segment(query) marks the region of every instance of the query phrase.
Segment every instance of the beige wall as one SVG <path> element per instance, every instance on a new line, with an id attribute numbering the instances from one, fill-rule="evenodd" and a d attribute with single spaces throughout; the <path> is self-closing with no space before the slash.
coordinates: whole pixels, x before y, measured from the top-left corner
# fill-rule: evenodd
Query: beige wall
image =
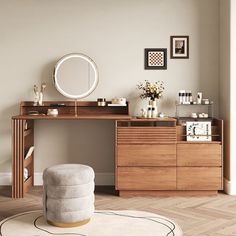
<path id="1" fill-rule="evenodd" d="M 230 0 L 221 0 L 220 3 L 220 91 L 219 95 L 220 101 L 219 112 L 220 116 L 224 121 L 224 140 L 225 138 L 224 157 L 225 171 L 224 171 L 226 179 L 230 180 Z"/>
<path id="2" fill-rule="evenodd" d="M 11 148 L 11 136 L 10 117 L 18 112 L 19 101 L 33 99 L 32 86 L 43 81 L 47 81 L 46 100 L 64 99 L 53 87 L 51 76 L 54 64 L 62 55 L 73 52 L 82 52 L 93 58 L 98 66 L 100 74 L 100 80 L 97 90 L 86 100 L 94 100 L 98 97 L 105 97 L 110 100 L 113 96 L 127 97 L 131 102 L 131 108 L 132 114 L 136 114 L 143 103 L 139 99 L 135 88 L 138 81 L 149 80 L 163 80 L 166 88 L 165 97 L 161 102 L 159 109 L 170 115 L 174 115 L 174 102 L 179 89 L 189 89 L 196 93 L 200 89 L 215 102 L 215 114 L 218 115 L 219 95 L 219 0 L 128 0 L 114 1 L 102 0 L 98 1 L 62 0 L 40 1 L 24 0 L 20 1 L 16 0 L 0 1 L 0 78 L 1 82 L 0 91 L 0 172 L 10 172 Z M 62 122 L 42 121 L 36 123 L 36 129 L 35 136 L 36 140 L 35 161 L 36 171 L 40 172 L 46 167 L 55 163 L 70 162 L 78 162 L 87 163 L 94 167 L 96 172 L 113 172 L 114 160 L 114 126 L 112 122 L 100 121 Z M 170 60 L 168 50 L 168 70 L 161 71 L 155 70 L 149 71 L 144 69 L 144 47 L 169 47 L 169 35 L 190 35 L 190 60 Z"/>

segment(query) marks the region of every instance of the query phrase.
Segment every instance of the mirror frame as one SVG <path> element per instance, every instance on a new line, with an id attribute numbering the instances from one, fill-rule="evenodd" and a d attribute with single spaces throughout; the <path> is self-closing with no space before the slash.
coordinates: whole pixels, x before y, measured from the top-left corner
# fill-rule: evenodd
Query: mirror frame
<path id="1" fill-rule="evenodd" d="M 75 100 L 79 99 L 84 98 L 90 95 L 96 88 L 98 84 L 99 79 L 97 66 L 96 65 L 94 61 L 91 58 L 84 54 L 80 53 L 72 53 L 64 56 L 57 62 L 54 68 L 53 78 L 54 84 L 57 90 L 64 96 L 68 98 L 77 99 Z M 90 64 L 94 71 L 95 76 L 94 81 L 92 85 L 89 90 L 81 94 L 77 95 L 73 95 L 66 92 L 59 86 L 58 81 L 58 71 L 63 62 L 70 59 L 71 58 L 81 58 L 85 60 Z"/>

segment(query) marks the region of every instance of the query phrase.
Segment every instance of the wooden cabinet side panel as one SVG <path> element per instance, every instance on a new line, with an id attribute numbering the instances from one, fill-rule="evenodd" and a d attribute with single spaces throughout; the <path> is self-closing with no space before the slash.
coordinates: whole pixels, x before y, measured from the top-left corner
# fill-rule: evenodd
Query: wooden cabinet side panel
<path id="1" fill-rule="evenodd" d="M 172 190 L 176 189 L 176 168 L 174 167 L 118 167 L 117 170 L 117 182 L 118 186 L 117 189 L 120 190 Z"/>

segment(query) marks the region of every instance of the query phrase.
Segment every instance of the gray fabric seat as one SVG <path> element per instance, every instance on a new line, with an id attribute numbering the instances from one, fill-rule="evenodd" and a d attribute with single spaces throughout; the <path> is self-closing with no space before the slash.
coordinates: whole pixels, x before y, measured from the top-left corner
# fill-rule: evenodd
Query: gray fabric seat
<path id="1" fill-rule="evenodd" d="M 43 174 L 44 192 L 43 202 L 44 210 L 44 216 L 49 223 L 61 227 L 71 227 L 81 225 L 88 222 L 94 212 L 94 181 L 95 175 L 93 169 L 89 166 L 77 164 L 61 164 L 63 165 L 58 165 L 45 169 Z"/>

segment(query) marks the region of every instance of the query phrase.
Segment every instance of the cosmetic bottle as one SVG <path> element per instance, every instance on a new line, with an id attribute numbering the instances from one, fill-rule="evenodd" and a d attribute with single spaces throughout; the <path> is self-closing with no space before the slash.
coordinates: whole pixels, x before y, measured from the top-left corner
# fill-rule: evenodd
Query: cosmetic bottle
<path id="1" fill-rule="evenodd" d="M 152 107 L 152 118 L 157 118 L 158 114 L 157 109 L 157 107 Z"/>
<path id="2" fill-rule="evenodd" d="M 150 107 L 148 107 L 147 116 L 148 118 L 152 118 L 152 108 Z"/>

